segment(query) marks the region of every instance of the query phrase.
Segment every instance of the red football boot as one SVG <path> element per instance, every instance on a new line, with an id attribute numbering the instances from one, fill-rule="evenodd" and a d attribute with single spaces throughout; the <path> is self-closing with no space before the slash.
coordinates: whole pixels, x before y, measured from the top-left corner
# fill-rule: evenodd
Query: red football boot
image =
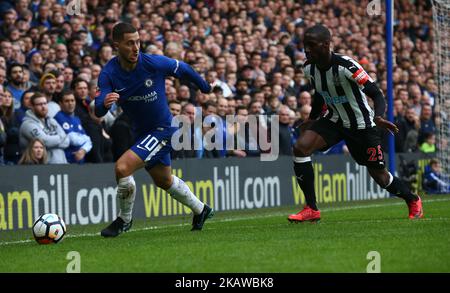
<path id="1" fill-rule="evenodd" d="M 310 221 L 312 222 L 319 221 L 321 216 L 320 215 L 320 211 L 318 210 L 314 210 L 308 206 L 305 206 L 303 210 L 302 210 L 296 214 L 289 215 L 288 220 L 291 222 L 299 222 Z"/>
<path id="2" fill-rule="evenodd" d="M 409 202 L 408 204 L 409 212 L 409 219 L 414 219 L 423 218 L 423 211 L 422 202 L 420 197 L 419 195 L 418 200 Z"/>

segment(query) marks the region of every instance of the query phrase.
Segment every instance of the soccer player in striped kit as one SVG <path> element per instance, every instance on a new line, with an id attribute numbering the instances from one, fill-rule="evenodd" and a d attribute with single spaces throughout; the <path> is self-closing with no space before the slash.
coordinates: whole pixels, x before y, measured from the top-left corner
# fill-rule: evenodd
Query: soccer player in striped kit
<path id="1" fill-rule="evenodd" d="M 405 200 L 409 209 L 409 219 L 423 218 L 422 202 L 420 197 L 412 192 L 401 180 L 387 171 L 381 146 L 381 138 L 377 132 L 376 127 L 382 128 L 394 133 L 398 132 L 397 126 L 383 118 L 386 106 L 383 94 L 376 84 L 359 64 L 350 57 L 337 54 L 330 50 L 331 32 L 323 25 L 316 25 L 306 30 L 304 36 L 304 46 L 307 59 L 303 66 L 303 72 L 313 86 L 315 91 L 312 109 L 308 120 L 300 125 L 302 133 L 294 146 L 294 169 L 298 183 L 305 195 L 307 205 L 299 213 L 288 216 L 288 220 L 292 222 L 315 221 L 320 220 L 320 212 L 317 207 L 314 186 L 314 174 L 310 155 L 319 150 L 325 150 L 344 139 L 353 158 L 358 164 L 366 166 L 371 177 L 383 188 L 389 192 Z M 374 110 L 369 105 L 365 95 L 370 97 L 374 103 Z M 325 103 L 327 109 L 323 111 Z"/>

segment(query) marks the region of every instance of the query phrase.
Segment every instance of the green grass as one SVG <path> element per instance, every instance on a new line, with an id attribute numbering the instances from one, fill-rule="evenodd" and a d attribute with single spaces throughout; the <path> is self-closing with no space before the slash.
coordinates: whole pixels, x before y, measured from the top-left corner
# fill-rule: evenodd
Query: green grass
<path id="1" fill-rule="evenodd" d="M 0 242 L 0 272 L 65 272 L 69 262 L 66 258 L 68 251 L 78 251 L 81 256 L 81 272 L 365 272 L 369 262 L 366 258 L 369 251 L 378 251 L 381 256 L 381 272 L 450 272 L 450 196 L 428 196 L 424 201 L 425 219 L 412 221 L 407 218 L 407 208 L 401 200 L 390 199 L 367 202 L 338 203 L 331 205 L 322 205 L 322 222 L 316 223 L 289 224 L 286 215 L 297 211 L 299 207 L 286 207 L 244 211 L 220 212 L 212 219 L 207 221 L 202 232 L 190 232 L 190 217 L 176 217 L 136 222 L 132 231 L 113 239 L 103 239 L 97 234 L 104 225 L 72 226 L 63 241 L 56 245 L 38 245 L 34 240 L 14 241 L 24 237 L 24 231 L 9 235 Z"/>

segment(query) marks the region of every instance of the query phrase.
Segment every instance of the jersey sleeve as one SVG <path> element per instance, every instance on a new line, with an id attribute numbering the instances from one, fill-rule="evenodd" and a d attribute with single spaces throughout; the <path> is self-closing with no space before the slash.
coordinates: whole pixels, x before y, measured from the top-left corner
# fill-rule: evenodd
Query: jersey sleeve
<path id="1" fill-rule="evenodd" d="M 102 71 L 99 76 L 98 81 L 98 90 L 96 94 L 95 101 L 95 115 L 98 117 L 102 117 L 106 114 L 108 110 L 104 105 L 104 100 L 107 94 L 113 92 L 113 89 L 112 84 L 107 74 L 103 71 Z"/>
<path id="2" fill-rule="evenodd" d="M 193 83 L 204 93 L 209 93 L 211 90 L 211 86 L 194 70 L 193 70 L 191 66 L 185 63 L 185 62 L 159 55 L 158 57 L 157 65 L 158 69 L 162 72 L 167 76 L 171 76 L 175 77 L 179 79 L 184 79 L 189 81 Z"/>
<path id="3" fill-rule="evenodd" d="M 360 64 L 355 61 L 351 59 L 349 59 L 347 64 L 346 64 L 344 72 L 345 72 L 345 76 L 350 80 L 356 83 L 360 88 L 364 88 L 369 84 L 373 84 L 374 82 L 373 80 Z"/>
<path id="4" fill-rule="evenodd" d="M 374 81 L 364 69 L 361 65 L 352 59 L 348 59 L 349 63 L 345 65 L 345 76 L 350 80 L 356 83 L 363 92 L 373 100 L 374 104 L 374 108 L 375 116 L 383 116 L 385 112 L 386 106 L 385 99 L 383 94 Z"/>

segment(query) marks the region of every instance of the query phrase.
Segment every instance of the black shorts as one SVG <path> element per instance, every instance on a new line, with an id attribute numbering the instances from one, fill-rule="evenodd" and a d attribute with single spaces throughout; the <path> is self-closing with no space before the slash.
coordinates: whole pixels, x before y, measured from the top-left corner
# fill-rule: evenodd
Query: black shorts
<path id="1" fill-rule="evenodd" d="M 370 168 L 381 169 L 385 168 L 384 154 L 381 145 L 381 138 L 376 128 L 376 127 L 365 129 L 358 129 L 354 130 L 343 127 L 324 118 L 321 118 L 314 122 L 309 129 L 317 133 L 324 139 L 328 146 L 323 151 L 333 146 L 342 140 L 344 140 L 348 148 L 351 155 L 358 164 L 366 166 Z"/>

